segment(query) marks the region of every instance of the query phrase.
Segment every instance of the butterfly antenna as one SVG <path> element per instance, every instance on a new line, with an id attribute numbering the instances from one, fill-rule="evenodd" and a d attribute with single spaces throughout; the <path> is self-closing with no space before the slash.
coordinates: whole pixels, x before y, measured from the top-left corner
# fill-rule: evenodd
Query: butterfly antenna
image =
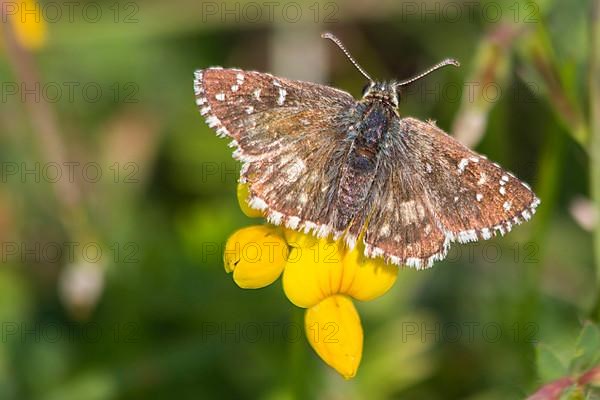
<path id="1" fill-rule="evenodd" d="M 452 65 L 456 67 L 460 67 L 460 63 L 456 60 L 452 59 L 446 59 L 441 62 L 435 65 L 426 71 L 416 76 L 401 82 L 395 83 L 395 87 L 403 86 L 413 82 L 420 79 L 433 72 L 445 66 Z"/>
<path id="2" fill-rule="evenodd" d="M 329 39 L 335 43 L 344 53 L 347 57 L 359 71 L 362 75 L 366 77 L 371 83 L 374 80 L 366 72 L 354 59 L 338 38 L 329 32 L 321 33 L 321 38 Z"/>

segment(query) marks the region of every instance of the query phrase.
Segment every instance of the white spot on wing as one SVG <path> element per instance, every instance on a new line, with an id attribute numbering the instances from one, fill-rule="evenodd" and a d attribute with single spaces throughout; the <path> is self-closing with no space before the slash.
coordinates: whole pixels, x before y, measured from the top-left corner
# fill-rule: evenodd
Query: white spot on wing
<path id="1" fill-rule="evenodd" d="M 220 124 L 220 122 L 217 117 L 216 117 L 212 115 L 206 118 L 206 122 L 208 125 L 208 126 L 212 128 Z"/>
<path id="2" fill-rule="evenodd" d="M 403 220 L 407 223 L 418 222 L 424 217 L 425 211 L 422 205 L 415 202 L 416 201 L 411 200 L 409 201 L 403 202 L 398 205 L 399 212 L 403 216 Z"/>
<path id="3" fill-rule="evenodd" d="M 382 225 L 380 229 L 380 235 L 383 236 L 388 236 L 390 232 L 390 225 L 386 223 Z"/>
<path id="4" fill-rule="evenodd" d="M 299 202 L 302 204 L 306 204 L 308 200 L 308 197 L 306 193 L 301 193 L 299 197 Z"/>
<path id="5" fill-rule="evenodd" d="M 458 240 L 460 243 L 464 243 L 473 242 L 477 241 L 477 235 L 476 230 L 473 229 L 464 231 L 458 233 Z"/>
<path id="6" fill-rule="evenodd" d="M 384 250 L 380 248 L 376 247 L 372 247 L 371 250 L 371 256 L 374 257 L 379 257 L 383 255 L 384 255 Z"/>
<path id="7" fill-rule="evenodd" d="M 462 158 L 458 164 L 458 173 L 461 174 L 465 169 L 469 162 L 469 160 L 465 158 Z"/>
<path id="8" fill-rule="evenodd" d="M 275 211 L 273 211 L 269 213 L 268 218 L 269 222 L 270 222 L 276 225 L 280 225 L 283 219 L 283 214 L 279 212 Z"/>
<path id="9" fill-rule="evenodd" d="M 282 104 L 283 106 L 286 96 L 287 92 L 285 89 L 281 88 L 279 90 L 279 96 L 277 100 L 277 104 L 281 106 Z"/>
<path id="10" fill-rule="evenodd" d="M 494 225 L 494 230 L 498 231 L 502 235 L 506 234 L 505 233 L 504 227 L 501 225 L 496 225 L 495 227 Z"/>
<path id="11" fill-rule="evenodd" d="M 417 203 L 416 206 L 417 215 L 420 221 L 421 220 L 425 217 L 425 209 L 421 203 Z"/>
<path id="12" fill-rule="evenodd" d="M 312 230 L 316 229 L 317 225 L 314 223 L 310 221 L 306 221 L 304 224 L 304 228 L 303 231 L 304 233 L 308 233 Z"/>
<path id="13" fill-rule="evenodd" d="M 487 175 L 483 172 L 482 172 L 479 179 L 477 183 L 477 185 L 481 186 L 482 185 L 487 181 Z"/>
<path id="14" fill-rule="evenodd" d="M 316 236 L 320 238 L 328 236 L 331 231 L 331 229 L 329 226 L 325 225 L 320 225 L 316 231 L 314 233 Z"/>
<path id="15" fill-rule="evenodd" d="M 260 100 L 261 89 L 259 88 L 260 89 L 256 89 L 253 93 L 254 96 L 256 100 Z"/>
<path id="16" fill-rule="evenodd" d="M 289 217 L 286 223 L 287 226 L 292 229 L 297 229 L 299 225 L 300 222 L 300 218 L 296 216 L 293 216 Z"/>
<path id="17" fill-rule="evenodd" d="M 292 163 L 287 166 L 287 182 L 289 183 L 294 182 L 303 174 L 306 169 L 306 165 L 305 164 L 301 159 L 297 159 Z"/>
<path id="18" fill-rule="evenodd" d="M 217 136 L 222 137 L 228 136 L 229 134 L 228 130 L 225 127 L 221 126 L 216 129 Z"/>
<path id="19" fill-rule="evenodd" d="M 215 95 L 215 99 L 219 101 L 224 101 L 225 98 L 225 94 L 223 93 L 219 93 Z"/>
<path id="20" fill-rule="evenodd" d="M 412 267 L 418 270 L 421 269 L 421 260 L 418 258 L 413 257 L 409 257 L 408 259 L 407 257 L 405 264 L 410 267 Z"/>
<path id="21" fill-rule="evenodd" d="M 487 228 L 483 228 L 481 231 L 481 235 L 484 240 L 490 239 L 492 236 L 492 232 Z"/>
<path id="22" fill-rule="evenodd" d="M 356 246 L 357 236 L 348 234 L 348 235 L 345 236 L 345 242 L 348 247 L 348 248 L 352 249 Z"/>
<path id="23" fill-rule="evenodd" d="M 243 73 L 240 72 L 236 74 L 236 82 L 239 86 L 240 85 L 244 82 L 244 78 L 245 78 Z"/>
<path id="24" fill-rule="evenodd" d="M 395 204 L 394 200 L 390 198 L 391 199 L 387 202 L 386 207 L 389 210 L 394 210 L 395 208 Z"/>
<path id="25" fill-rule="evenodd" d="M 268 206 L 263 200 L 257 197 L 254 197 L 253 199 L 252 197 L 248 203 L 251 208 L 261 210 L 265 210 Z"/>

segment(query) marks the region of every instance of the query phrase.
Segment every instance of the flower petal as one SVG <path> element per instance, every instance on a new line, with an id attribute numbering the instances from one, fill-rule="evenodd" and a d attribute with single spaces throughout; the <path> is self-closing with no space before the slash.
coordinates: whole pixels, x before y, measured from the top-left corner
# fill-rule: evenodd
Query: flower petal
<path id="1" fill-rule="evenodd" d="M 359 316 L 352 302 L 347 296 L 335 295 L 328 297 L 316 305 L 308 309 L 305 315 L 305 330 L 308 341 L 319 356 L 346 379 L 354 378 L 361 360 L 363 344 L 363 332 Z"/>
<path id="2" fill-rule="evenodd" d="M 225 269 L 227 273 L 233 272 L 233 278 L 236 284 L 243 288 L 262 288 L 274 282 L 280 275 L 286 263 L 289 251 L 287 244 L 276 228 L 268 225 L 259 225 L 239 229 L 228 240 L 225 247 L 224 258 Z"/>
<path id="3" fill-rule="evenodd" d="M 312 235 L 286 228 L 285 227 L 284 232 L 284 236 L 289 245 L 293 247 L 311 247 L 317 244 L 319 239 Z"/>
<path id="4" fill-rule="evenodd" d="M 349 295 L 358 300 L 366 301 L 374 299 L 386 293 L 394 284 L 400 268 L 392 264 L 386 264 L 382 258 L 375 259 L 364 256 L 362 243 L 351 251 L 347 251 L 343 258 L 344 274 L 346 278 L 342 286 L 341 292 Z"/>
<path id="5" fill-rule="evenodd" d="M 264 216 L 262 211 L 251 208 L 248 203 L 249 192 L 248 185 L 243 183 L 238 183 L 237 190 L 237 197 L 240 208 L 245 215 L 251 218 L 258 218 Z"/>
<path id="6" fill-rule="evenodd" d="M 315 239 L 309 235 L 299 234 L 296 242 L 288 242 L 292 248 L 283 274 L 283 286 L 287 297 L 294 304 L 300 307 L 307 308 L 315 305 L 328 296 L 339 293 L 341 281 L 344 273 L 342 264 L 343 252 L 335 241 L 324 239 Z"/>
<path id="7" fill-rule="evenodd" d="M 283 276 L 284 291 L 291 302 L 300 307 L 309 308 L 328 296 L 336 294 L 346 294 L 358 300 L 371 300 L 387 292 L 395 282 L 398 272 L 398 267 L 394 265 L 386 265 L 382 259 L 372 259 L 364 256 L 362 243 L 349 252 L 341 241 L 333 241 L 329 239 L 317 239 L 312 236 L 294 231 L 286 230 L 284 235 L 292 249 Z"/>

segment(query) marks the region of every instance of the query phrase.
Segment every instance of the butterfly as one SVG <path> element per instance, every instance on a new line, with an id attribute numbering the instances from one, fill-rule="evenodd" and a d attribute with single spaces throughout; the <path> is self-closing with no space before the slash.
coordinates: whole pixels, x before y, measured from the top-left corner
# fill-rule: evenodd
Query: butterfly
<path id="1" fill-rule="evenodd" d="M 319 84 L 287 79 L 260 72 L 214 67 L 195 72 L 194 88 L 197 104 L 209 127 L 214 128 L 218 136 L 232 138 L 233 157 L 243 162 L 239 181 L 248 185 L 250 207 L 264 211 L 269 222 L 320 237 L 342 238 L 348 248 L 354 248 L 359 240 L 364 241 L 364 253 L 368 258 L 383 257 L 386 262 L 422 269 L 445 257 L 452 242 L 467 243 L 509 232 L 513 226 L 531 218 L 540 202 L 529 186 L 495 163 L 465 147 L 430 121 L 426 122 L 399 115 L 400 88 L 446 65 L 460 65 L 455 60 L 447 59 L 415 77 L 401 82 L 380 82 L 373 80 L 353 58 L 337 37 L 325 32 L 322 37 L 332 40 L 368 81 L 360 100 L 356 100 L 347 92 Z"/>

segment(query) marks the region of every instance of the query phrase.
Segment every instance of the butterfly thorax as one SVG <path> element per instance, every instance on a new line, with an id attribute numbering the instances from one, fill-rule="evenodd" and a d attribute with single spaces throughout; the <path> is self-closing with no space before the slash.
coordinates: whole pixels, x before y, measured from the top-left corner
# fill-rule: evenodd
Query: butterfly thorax
<path id="1" fill-rule="evenodd" d="M 355 127 L 356 133 L 342 169 L 337 199 L 338 229 L 343 231 L 350 223 L 356 214 L 364 207 L 377 173 L 381 152 L 384 146 L 395 110 L 387 104 L 381 101 L 365 99 L 359 107 L 359 122 Z"/>

